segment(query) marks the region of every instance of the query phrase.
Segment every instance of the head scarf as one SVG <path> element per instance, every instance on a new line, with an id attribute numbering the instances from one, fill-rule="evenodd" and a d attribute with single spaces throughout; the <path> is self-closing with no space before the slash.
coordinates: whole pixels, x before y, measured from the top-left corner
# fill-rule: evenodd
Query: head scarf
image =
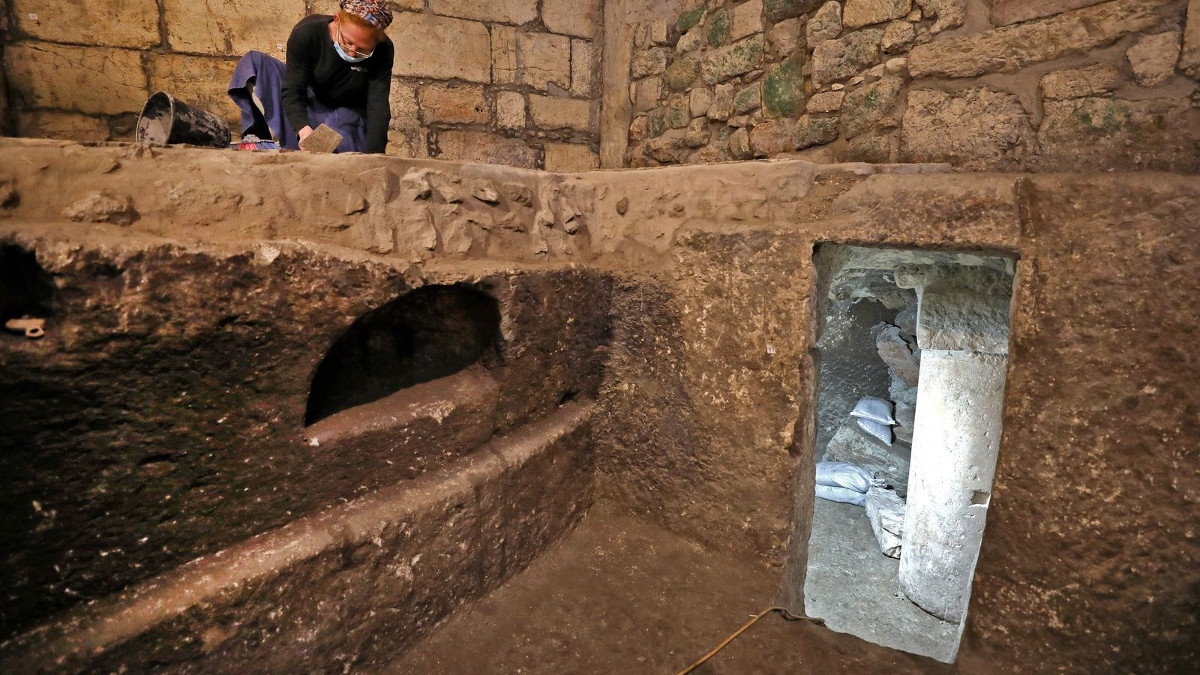
<path id="1" fill-rule="evenodd" d="M 342 10 L 360 17 L 379 30 L 384 30 L 393 22 L 393 14 L 384 0 L 340 0 L 339 6 Z"/>

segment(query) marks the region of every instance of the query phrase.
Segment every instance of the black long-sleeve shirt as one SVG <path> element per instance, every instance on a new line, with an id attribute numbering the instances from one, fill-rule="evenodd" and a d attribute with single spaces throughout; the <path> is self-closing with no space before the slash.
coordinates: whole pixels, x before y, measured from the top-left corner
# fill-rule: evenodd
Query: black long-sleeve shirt
<path id="1" fill-rule="evenodd" d="M 296 131 L 310 124 L 307 111 L 310 87 L 319 101 L 329 107 L 348 107 L 362 111 L 365 119 L 366 152 L 381 153 L 386 149 L 390 113 L 389 98 L 394 57 L 394 44 L 385 37 L 376 47 L 371 57 L 359 63 L 350 63 L 341 58 L 335 48 L 328 27 L 334 17 L 327 15 L 313 15 L 302 20 L 295 26 L 287 42 L 287 62 L 282 87 L 284 111 Z"/>

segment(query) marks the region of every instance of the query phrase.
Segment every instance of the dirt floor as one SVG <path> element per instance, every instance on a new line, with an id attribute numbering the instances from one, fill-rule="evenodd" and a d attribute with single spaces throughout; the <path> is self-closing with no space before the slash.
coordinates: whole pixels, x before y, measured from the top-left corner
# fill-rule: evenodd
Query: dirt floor
<path id="1" fill-rule="evenodd" d="M 499 590 L 456 615 L 394 663 L 389 673 L 674 673 L 692 663 L 759 611 L 774 604 L 780 571 L 702 547 L 602 504 L 594 508 L 577 530 Z M 886 649 L 803 622 L 787 622 L 772 613 L 696 672 L 701 673 L 890 672 L 944 672 L 945 667 L 923 658 Z"/>
<path id="2" fill-rule="evenodd" d="M 830 629 L 851 634 L 884 646 L 951 662 L 958 649 L 959 625 L 945 622 L 923 611 L 909 601 L 899 590 L 897 577 L 899 561 L 881 554 L 863 507 L 817 499 L 814 503 L 814 523 L 810 540 L 808 573 L 805 586 L 806 610 L 810 615 L 825 618 Z"/>

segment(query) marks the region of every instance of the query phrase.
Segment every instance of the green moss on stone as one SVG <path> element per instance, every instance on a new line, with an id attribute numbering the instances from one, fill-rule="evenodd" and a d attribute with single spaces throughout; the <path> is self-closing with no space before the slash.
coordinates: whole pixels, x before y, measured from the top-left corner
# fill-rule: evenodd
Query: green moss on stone
<path id="1" fill-rule="evenodd" d="M 715 13 L 714 17 L 708 31 L 708 41 L 711 47 L 716 47 L 721 46 L 730 40 L 732 32 L 730 14 L 727 9 L 723 8 Z"/>
<path id="2" fill-rule="evenodd" d="M 697 61 L 689 57 L 682 57 L 675 60 L 667 69 L 664 75 L 664 81 L 669 89 L 673 91 L 686 91 L 699 74 L 700 66 Z"/>
<path id="3" fill-rule="evenodd" d="M 762 83 L 755 83 L 738 91 L 734 98 L 734 108 L 736 113 L 743 114 L 750 112 L 758 108 L 762 105 Z"/>
<path id="4" fill-rule="evenodd" d="M 796 17 L 823 4 L 825 0 L 764 0 L 765 15 L 770 22 L 777 22 L 786 19 Z"/>
<path id="5" fill-rule="evenodd" d="M 704 15 L 706 10 L 706 4 L 702 3 L 694 7 L 686 9 L 680 13 L 677 20 L 676 27 L 681 34 L 686 32 L 700 22 Z"/>
<path id="6" fill-rule="evenodd" d="M 768 117 L 792 117 L 800 112 L 805 102 L 803 87 L 803 59 L 798 55 L 788 60 L 770 67 L 764 81 L 762 94 L 764 111 Z"/>
<path id="7" fill-rule="evenodd" d="M 666 116 L 662 109 L 656 109 L 649 114 L 648 119 L 648 131 L 651 138 L 657 138 L 663 135 L 667 128 Z"/>

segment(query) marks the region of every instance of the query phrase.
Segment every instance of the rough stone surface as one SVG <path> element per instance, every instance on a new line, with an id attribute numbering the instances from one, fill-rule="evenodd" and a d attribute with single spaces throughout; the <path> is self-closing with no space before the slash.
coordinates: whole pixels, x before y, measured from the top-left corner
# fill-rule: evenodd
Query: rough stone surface
<path id="1" fill-rule="evenodd" d="M 895 487 L 901 496 L 907 495 L 909 481 L 910 449 L 900 444 L 894 444 L 890 447 L 862 430 L 853 418 L 847 417 L 838 428 L 826 447 L 823 461 L 847 462 L 858 465 Z"/>
<path id="2" fill-rule="evenodd" d="M 814 94 L 808 101 L 806 105 L 806 111 L 810 113 L 835 113 L 840 112 L 845 96 L 845 91 L 831 91 Z"/>
<path id="3" fill-rule="evenodd" d="M 542 0 L 542 18 L 550 32 L 588 38 L 596 37 L 603 20 L 603 4 L 601 0 Z M 659 42 L 665 42 L 664 34 Z"/>
<path id="4" fill-rule="evenodd" d="M 1200 80 L 1200 0 L 1190 0 L 1187 9 L 1183 46 L 1179 63 L 1179 68 L 1194 79 Z"/>
<path id="5" fill-rule="evenodd" d="M 1109 64 L 1099 64 L 1082 68 L 1057 70 L 1043 76 L 1040 83 L 1042 94 L 1045 99 L 1057 100 L 1105 94 L 1114 90 L 1121 84 L 1121 73 L 1117 66 Z"/>
<path id="6" fill-rule="evenodd" d="M 761 65 L 763 57 L 763 36 L 757 35 L 733 44 L 707 53 L 701 64 L 702 77 L 707 84 L 714 85 L 747 73 Z"/>
<path id="7" fill-rule="evenodd" d="M 892 375 L 900 379 L 909 386 L 917 386 L 919 382 L 919 369 L 920 365 L 919 356 L 914 351 L 915 345 L 904 339 L 899 328 L 894 326 L 890 326 L 881 331 L 876 339 L 876 348 L 880 357 L 888 367 Z"/>
<path id="8" fill-rule="evenodd" d="M 670 58 L 671 51 L 666 48 L 651 48 L 635 52 L 631 66 L 631 75 L 635 78 L 641 78 L 649 76 L 662 74 L 665 70 Z"/>
<path id="9" fill-rule="evenodd" d="M 525 129 L 527 115 L 526 110 L 526 101 L 524 95 L 518 92 L 504 91 L 497 94 L 496 109 L 497 124 L 503 128 L 510 129 Z"/>
<path id="10" fill-rule="evenodd" d="M 706 14 L 706 8 L 705 3 L 701 0 L 687 0 L 684 7 L 678 16 L 676 22 L 676 29 L 681 34 L 687 33 L 692 28 L 701 23 Z"/>
<path id="11" fill-rule="evenodd" d="M 802 43 L 805 25 L 798 19 L 789 19 L 773 25 L 767 34 L 768 48 L 776 55 L 784 55 L 794 53 Z"/>
<path id="12" fill-rule="evenodd" d="M 765 15 L 768 21 L 777 22 L 787 19 L 797 17 L 816 8 L 821 4 L 821 0 L 764 0 Z"/>
<path id="13" fill-rule="evenodd" d="M 713 100 L 713 92 L 705 88 L 695 88 L 690 91 L 689 96 L 689 110 L 692 117 L 702 117 L 707 115 Z"/>
<path id="14" fill-rule="evenodd" d="M 731 41 L 732 35 L 731 16 L 729 10 L 725 8 L 721 8 L 714 13 L 708 27 L 707 34 L 707 42 L 710 47 L 718 47 L 727 44 Z"/>
<path id="15" fill-rule="evenodd" d="M 633 85 L 633 102 L 635 112 L 645 112 L 654 108 L 657 104 L 662 94 L 663 88 L 662 78 L 658 77 L 651 77 L 637 81 Z"/>
<path id="16" fill-rule="evenodd" d="M 820 8 L 806 24 L 806 31 L 807 45 L 811 49 L 828 40 L 835 39 L 841 36 L 843 28 L 842 17 L 842 5 L 834 0 L 824 3 Z"/>
<path id="17" fill-rule="evenodd" d="M 838 39 L 828 40 L 820 43 L 814 51 L 812 65 L 814 83 L 823 85 L 852 77 L 860 71 L 878 63 L 880 56 L 880 44 L 885 30 L 877 28 L 857 31 Z"/>
<path id="18" fill-rule="evenodd" d="M 789 119 L 768 121 L 753 127 L 750 132 L 750 144 L 752 152 L 758 157 L 769 157 L 795 149 L 795 124 Z"/>
<path id="19" fill-rule="evenodd" d="M 46 111 L 19 114 L 16 123 L 15 134 L 22 137 L 56 139 L 67 139 L 97 142 L 109 140 L 111 133 L 108 123 L 100 118 L 73 113 Z"/>
<path id="20" fill-rule="evenodd" d="M 518 59 L 517 30 L 510 26 L 497 25 L 492 27 L 490 48 L 492 75 L 492 81 L 496 84 L 516 84 L 520 68 Z"/>
<path id="21" fill-rule="evenodd" d="M 818 145 L 829 143 L 837 139 L 839 135 L 838 117 L 815 117 L 811 115 L 803 115 L 797 121 L 795 129 L 795 144 L 798 150 Z"/>
<path id="22" fill-rule="evenodd" d="M 536 32 L 524 32 L 518 34 L 517 40 L 520 63 L 520 81 L 540 91 L 546 91 L 552 84 L 568 91 L 571 83 L 571 41 L 568 37 Z"/>
<path id="23" fill-rule="evenodd" d="M 9 82 L 33 108 L 56 108 L 96 114 L 140 113 L 149 95 L 139 53 L 135 51 L 70 46 L 36 42 L 27 42 L 6 47 L 4 54 Z"/>
<path id="24" fill-rule="evenodd" d="M 760 108 L 763 103 L 763 83 L 758 82 L 739 90 L 735 95 L 733 99 L 733 112 L 739 115 L 744 115 Z"/>
<path id="25" fill-rule="evenodd" d="M 575 39 L 571 40 L 571 93 L 577 96 L 590 97 L 595 89 L 595 75 L 597 68 L 595 49 L 592 42 L 586 40 Z"/>
<path id="26" fill-rule="evenodd" d="M 936 41 L 915 47 L 909 55 L 912 77 L 971 77 L 993 72 L 1013 72 L 1031 64 L 1053 60 L 1069 54 L 1105 46 L 1126 35 L 1153 28 L 1160 21 L 1154 9 L 1166 0 L 1118 0 L 1106 4 L 1030 23 L 996 29 L 985 33 Z"/>
<path id="27" fill-rule="evenodd" d="M 1108 0 L 993 0 L 991 15 L 992 23 L 997 26 L 1003 26 L 1039 18 L 1047 17 L 1073 10 L 1099 4 Z"/>
<path id="28" fill-rule="evenodd" d="M 486 123 L 491 121 L 491 112 L 482 87 L 465 85 L 461 86 L 435 84 L 421 88 L 419 95 L 420 104 L 425 114 L 425 121 L 457 123 Z"/>
<path id="29" fill-rule="evenodd" d="M 941 91 L 920 89 L 909 91 L 908 108 L 903 118 L 902 147 L 905 157 L 910 161 L 942 161 L 965 167 L 1005 166 L 1019 162 L 1029 152 L 1033 135 L 1027 115 L 1015 95 L 983 88 L 949 94 Z"/>
<path id="30" fill-rule="evenodd" d="M 20 0 L 14 8 L 17 28 L 32 38 L 56 42 L 85 43 L 92 45 L 143 48 L 159 44 L 158 28 L 159 12 L 155 3 L 132 3 L 127 6 L 122 4 L 118 13 L 110 4 L 86 0 Z M 86 32 L 86 37 L 80 34 Z"/>
<path id="31" fill-rule="evenodd" d="M 1173 76 L 1180 53 L 1180 32 L 1166 32 L 1143 37 L 1127 50 L 1126 55 L 1138 84 L 1144 87 L 1156 86 L 1165 82 Z"/>
<path id="32" fill-rule="evenodd" d="M 916 33 L 912 23 L 905 21 L 893 21 L 887 25 L 881 43 L 881 48 L 885 53 L 892 54 L 906 52 L 913 46 Z"/>
<path id="33" fill-rule="evenodd" d="M 445 159 L 533 168 L 537 163 L 537 152 L 521 140 L 483 132 L 460 130 L 448 130 L 437 133 L 437 141 L 439 152 L 439 158 Z"/>
<path id="34" fill-rule="evenodd" d="M 966 0 L 915 0 L 916 4 L 920 7 L 925 17 L 937 17 L 936 21 L 930 28 L 930 32 L 934 34 L 963 25 L 966 14 Z M 1035 0 L 1037 4 L 1042 0 Z M 1020 0 L 1026 2 L 1030 0 Z"/>
<path id="35" fill-rule="evenodd" d="M 537 0 L 429 0 L 430 10 L 439 15 L 481 21 L 515 24 L 520 25 L 531 21 L 537 17 Z"/>
<path id="36" fill-rule="evenodd" d="M 545 147 L 545 170 L 550 171 L 561 171 L 568 172 L 593 170 L 599 167 L 599 156 L 587 146 L 583 145 L 555 143 L 548 143 Z"/>
<path id="37" fill-rule="evenodd" d="M 286 0 L 282 2 L 267 0 L 252 0 L 245 2 L 230 0 L 211 0 L 207 2 L 193 2 L 189 0 L 163 0 L 167 31 L 167 38 L 173 49 L 180 52 L 239 56 L 251 50 L 259 50 L 283 59 L 283 50 L 279 47 L 284 43 L 293 26 L 306 13 L 302 0 Z M 119 11 L 123 16 L 127 10 L 123 7 Z"/>
<path id="38" fill-rule="evenodd" d="M 700 74 L 700 64 L 695 60 L 686 56 L 675 59 L 663 74 L 663 81 L 671 91 L 685 92 Z"/>
<path id="39" fill-rule="evenodd" d="M 394 74 L 398 76 L 421 77 L 445 80 L 455 78 L 478 83 L 490 83 L 492 58 L 488 29 L 484 24 L 456 19 L 416 13 L 400 13 L 388 31 L 396 50 Z M 457 57 L 452 60 L 443 57 L 450 52 Z"/>
<path id="40" fill-rule="evenodd" d="M 530 115 L 535 124 L 547 128 L 567 128 L 579 131 L 587 131 L 590 127 L 590 120 L 591 102 L 584 100 L 532 95 L 529 97 L 530 109 Z"/>
<path id="41" fill-rule="evenodd" d="M 1085 97 L 1061 101 L 1048 101 L 1045 105 L 1045 114 L 1038 136 L 1049 162 L 1062 167 L 1103 167 L 1117 165 L 1144 166 L 1150 168 L 1195 167 L 1198 162 L 1196 151 L 1197 135 L 1193 132 L 1189 133 L 1175 103 L 1162 100 L 1131 101 L 1119 99 Z"/>
<path id="42" fill-rule="evenodd" d="M 734 7 L 732 14 L 731 40 L 736 41 L 763 31 L 763 15 L 764 9 L 762 0 L 750 0 Z"/>
<path id="43" fill-rule="evenodd" d="M 240 112 L 228 97 L 229 80 L 231 73 L 229 60 L 172 54 L 162 54 L 149 59 L 150 89 L 157 91 L 167 91 L 180 100 L 210 112 L 225 120 L 234 133 L 240 132 Z"/>
<path id="44" fill-rule="evenodd" d="M 803 69 L 804 61 L 799 55 L 784 62 L 770 66 L 761 85 L 763 110 L 767 117 L 794 117 L 804 109 L 805 99 Z"/>
<path id="45" fill-rule="evenodd" d="M 734 115 L 734 102 L 735 90 L 733 84 L 720 84 L 715 87 L 713 91 L 713 98 L 709 106 L 707 116 L 711 119 L 721 121 L 725 121 Z"/>
<path id="46" fill-rule="evenodd" d="M 903 79 L 896 77 L 886 77 L 875 82 L 858 88 L 846 95 L 842 108 L 842 119 L 844 135 L 849 138 L 859 135 L 880 121 L 896 104 L 903 85 Z"/>
<path id="47" fill-rule="evenodd" d="M 846 0 L 842 16 L 843 25 L 849 29 L 854 29 L 904 17 L 912 8 L 912 0 Z"/>

